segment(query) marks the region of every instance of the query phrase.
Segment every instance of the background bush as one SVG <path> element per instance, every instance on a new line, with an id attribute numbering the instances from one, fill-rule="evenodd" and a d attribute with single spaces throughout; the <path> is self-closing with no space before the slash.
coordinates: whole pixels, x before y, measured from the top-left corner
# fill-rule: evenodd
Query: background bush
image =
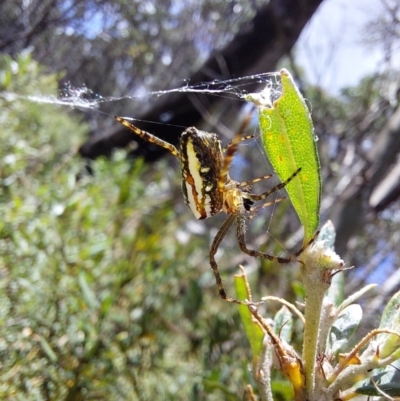
<path id="1" fill-rule="evenodd" d="M 169 167 L 164 160 L 150 170 L 139 160 L 127 160 L 125 151 L 116 152 L 111 160 L 99 159 L 91 164 L 91 175 L 81 159 L 75 155 L 74 146 L 88 128 L 64 109 L 28 102 L 15 97 L 12 93 L 29 95 L 52 91 L 56 95 L 56 76 L 45 75 L 27 52 L 14 61 L 2 56 L 1 90 L 9 95 L 0 100 L 1 163 L 0 290 L 0 395 L 2 399 L 57 400 L 104 399 L 114 400 L 139 399 L 221 399 L 221 391 L 227 399 L 238 399 L 250 376 L 247 366 L 249 349 L 240 328 L 236 309 L 220 300 L 208 261 L 208 246 L 212 233 L 197 234 L 190 211 L 182 202 L 176 166 L 168 174 Z"/>

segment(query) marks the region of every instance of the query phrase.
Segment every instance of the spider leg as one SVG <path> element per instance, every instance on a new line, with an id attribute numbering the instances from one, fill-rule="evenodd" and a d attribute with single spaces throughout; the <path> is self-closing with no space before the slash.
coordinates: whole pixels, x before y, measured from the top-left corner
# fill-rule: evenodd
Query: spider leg
<path id="1" fill-rule="evenodd" d="M 245 198 L 250 199 L 254 201 L 257 201 L 262 200 L 266 198 L 273 193 L 283 188 L 299 174 L 301 170 L 301 168 L 299 168 L 287 179 L 283 182 L 276 185 L 276 186 L 269 190 L 259 195 L 250 193 L 244 193 L 241 195 Z"/>
<path id="2" fill-rule="evenodd" d="M 166 149 L 171 153 L 178 158 L 180 157 L 180 154 L 176 147 L 169 143 L 164 141 L 157 137 L 147 132 L 140 129 L 132 124 L 126 119 L 122 117 L 116 116 L 115 115 L 115 119 L 144 140 L 155 144 Z"/>
<path id="3" fill-rule="evenodd" d="M 245 136 L 241 135 L 248 125 L 250 121 L 251 113 L 248 114 L 241 125 L 234 138 L 230 141 L 226 147 L 224 162 L 221 168 L 220 176 L 218 182 L 218 191 L 223 192 L 227 181 L 229 169 L 231 163 L 234 155 L 237 151 L 238 145 L 241 141 L 253 138 L 252 135 Z"/>
<path id="4" fill-rule="evenodd" d="M 261 181 L 267 179 L 271 178 L 273 176 L 270 174 L 247 181 L 243 181 L 237 184 L 239 188 L 243 187 L 247 187 L 253 185 L 253 184 Z"/>
<path id="5" fill-rule="evenodd" d="M 248 136 L 244 136 L 240 137 L 239 143 L 240 142 L 245 141 L 251 139 L 255 138 L 254 137 L 253 135 L 246 135 Z M 235 139 L 235 138 L 228 142 L 228 144 L 224 147 L 224 151 L 225 151 L 234 143 Z"/>
<path id="6" fill-rule="evenodd" d="M 266 259 L 271 261 L 275 261 L 282 264 L 287 264 L 292 262 L 305 250 L 314 242 L 319 233 L 319 231 L 316 232 L 313 237 L 296 252 L 288 257 L 281 257 L 272 255 L 255 250 L 248 249 L 245 242 L 246 220 L 245 216 L 238 216 L 237 221 L 237 235 L 239 247 L 243 252 L 251 256 Z"/>
<path id="7" fill-rule="evenodd" d="M 234 138 L 224 147 L 224 151 L 226 151 L 234 142 L 238 143 L 249 139 L 253 139 L 255 137 L 252 135 L 243 136 L 242 134 L 250 123 L 252 114 L 251 110 L 245 117 L 236 134 Z"/>
<path id="8" fill-rule="evenodd" d="M 247 304 L 247 302 L 238 300 L 230 297 L 226 294 L 218 268 L 218 266 L 215 260 L 215 256 L 222 241 L 233 224 L 238 216 L 231 214 L 224 222 L 221 227 L 214 239 L 211 245 L 210 250 L 210 264 L 212 268 L 218 288 L 220 297 L 226 301 L 235 303 L 240 304 Z"/>
<path id="9" fill-rule="evenodd" d="M 278 198 L 272 201 L 267 202 L 261 205 L 250 207 L 249 212 L 251 212 L 251 218 L 254 216 L 259 209 L 273 205 L 282 201 L 286 199 L 287 198 L 281 197 L 283 198 Z"/>
<path id="10" fill-rule="evenodd" d="M 236 153 L 239 144 L 241 140 L 241 136 L 237 135 L 235 137 L 227 148 L 224 159 L 224 162 L 222 166 L 220 176 L 218 182 L 218 188 L 220 192 L 223 192 L 225 187 L 225 182 L 226 184 L 227 180 L 229 169 L 230 166 L 235 153 Z"/>

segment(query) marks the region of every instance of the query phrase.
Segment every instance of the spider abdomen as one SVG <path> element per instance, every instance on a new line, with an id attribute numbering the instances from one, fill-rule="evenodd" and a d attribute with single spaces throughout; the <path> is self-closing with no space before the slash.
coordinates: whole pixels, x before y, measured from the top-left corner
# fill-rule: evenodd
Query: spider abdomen
<path id="1" fill-rule="evenodd" d="M 221 143 L 217 136 L 214 134 L 198 130 L 194 127 L 190 127 L 184 131 L 180 139 L 180 146 L 182 182 L 182 191 L 184 196 L 185 202 L 190 208 L 197 219 L 204 219 L 214 215 L 222 210 L 223 202 L 223 194 L 218 188 L 218 182 L 220 175 L 223 162 L 223 157 Z"/>

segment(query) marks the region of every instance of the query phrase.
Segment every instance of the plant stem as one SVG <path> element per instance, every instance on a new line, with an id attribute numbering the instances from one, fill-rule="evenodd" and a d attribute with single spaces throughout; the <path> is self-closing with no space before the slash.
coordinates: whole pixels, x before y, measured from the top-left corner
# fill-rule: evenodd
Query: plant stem
<path id="1" fill-rule="evenodd" d="M 305 324 L 303 346 L 303 360 L 306 379 L 306 387 L 308 399 L 312 399 L 312 394 L 314 393 L 315 377 L 315 367 L 318 342 L 320 320 L 323 301 L 325 294 L 329 286 L 324 285 L 320 282 L 316 282 L 314 275 L 308 273 L 307 269 L 302 269 L 303 273 L 303 281 L 306 295 L 305 314 Z"/>

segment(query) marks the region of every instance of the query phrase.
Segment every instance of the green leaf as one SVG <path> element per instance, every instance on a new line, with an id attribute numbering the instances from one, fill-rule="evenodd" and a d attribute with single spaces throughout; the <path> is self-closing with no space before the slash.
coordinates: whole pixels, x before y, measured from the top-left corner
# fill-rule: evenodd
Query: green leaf
<path id="1" fill-rule="evenodd" d="M 87 281 L 85 273 L 81 272 L 78 277 L 78 281 L 80 288 L 82 292 L 83 298 L 87 306 L 91 309 L 96 309 L 98 306 L 98 301 L 95 294 L 89 286 L 88 282 Z"/>
<path id="2" fill-rule="evenodd" d="M 333 301 L 336 306 L 340 305 L 344 298 L 344 288 L 345 282 L 343 273 L 338 273 L 340 274 L 335 274 L 332 278 L 331 284 L 328 290 L 328 297 Z M 334 245 L 336 237 L 336 232 L 334 227 L 331 221 L 329 219 L 321 228 L 318 237 L 319 241 L 325 241 L 325 248 L 328 248 L 334 250 Z"/>
<path id="3" fill-rule="evenodd" d="M 362 394 L 372 396 L 382 396 L 382 392 L 392 397 L 396 397 L 400 396 L 400 361 L 398 360 L 386 367 L 374 370 L 374 374 L 371 378 L 361 381 L 355 391 L 358 394 Z"/>
<path id="4" fill-rule="evenodd" d="M 48 358 L 51 362 L 56 363 L 58 359 L 57 355 L 56 355 L 51 346 L 43 336 L 40 336 L 40 343 L 44 352 Z"/>
<path id="5" fill-rule="evenodd" d="M 328 220 L 321 228 L 318 236 L 318 240 L 326 242 L 325 243 L 325 248 L 329 248 L 333 250 L 334 250 L 334 245 L 336 238 L 336 233 L 335 228 L 330 220 Z"/>
<path id="6" fill-rule="evenodd" d="M 295 84 L 288 70 L 282 69 L 280 73 L 282 92 L 281 96 L 272 103 L 270 99 L 270 90 L 269 86 L 260 94 L 249 94 L 246 99 L 258 105 L 260 131 L 263 144 L 268 157 L 276 173 L 282 182 L 286 180 L 301 167 L 301 172 L 285 188 L 304 228 L 304 243 L 312 238 L 319 224 L 319 218 L 321 187 L 320 166 L 313 126 L 310 114 L 304 99 Z"/>
<path id="7" fill-rule="evenodd" d="M 383 392 L 392 397 L 396 397 L 400 396 L 400 386 L 399 382 L 400 378 L 400 360 L 398 359 L 389 365 L 374 371 L 374 376 L 370 379 L 364 380 L 356 390 L 356 393 L 374 396 L 382 395 L 378 391 Z M 389 329 L 395 331 L 400 332 L 400 292 L 397 292 L 391 299 L 383 312 L 379 328 L 382 329 Z M 377 338 L 376 342 L 379 349 L 379 357 L 382 359 L 391 356 L 395 358 L 400 348 L 400 337 L 393 334 L 388 334 L 382 333 Z"/>
<path id="8" fill-rule="evenodd" d="M 274 318 L 274 329 L 275 333 L 279 335 L 280 338 L 288 343 L 292 340 L 293 326 L 293 317 L 287 306 L 283 305 L 277 313 Z"/>
<path id="9" fill-rule="evenodd" d="M 276 399 L 281 399 L 286 401 L 293 400 L 294 398 L 294 394 L 293 387 L 289 385 L 287 381 L 285 380 L 273 380 L 271 386 L 272 391 L 275 396 L 276 396 Z"/>
<path id="10" fill-rule="evenodd" d="M 332 345 L 332 353 L 336 354 L 341 351 L 342 353 L 348 347 L 349 341 L 359 326 L 362 319 L 363 312 L 361 306 L 357 304 L 352 304 L 347 307 L 341 312 L 336 320 L 333 324 L 331 328 L 330 337 L 330 341 Z"/>
<path id="11" fill-rule="evenodd" d="M 364 386 L 357 388 L 355 392 L 358 394 L 361 394 L 371 396 L 378 396 L 382 395 L 382 392 L 386 394 L 388 396 L 395 397 L 400 396 L 400 383 L 390 383 L 386 384 L 372 384 Z"/>
<path id="12" fill-rule="evenodd" d="M 400 291 L 393 295 L 393 296 L 386 306 L 382 316 L 379 328 L 383 329 L 384 328 L 392 330 L 400 333 Z M 393 334 L 380 334 L 377 339 L 380 346 L 380 357 L 383 358 L 387 357 L 400 348 L 400 337 Z"/>
<path id="13" fill-rule="evenodd" d="M 255 362 L 258 358 L 262 349 L 264 334 L 263 330 L 260 326 L 255 320 L 249 309 L 247 305 L 239 305 L 239 312 L 244 329 L 252 350 L 253 356 L 253 362 Z M 245 275 L 236 275 L 234 279 L 235 286 L 236 292 L 236 296 L 238 300 L 251 300 L 251 295 L 247 281 Z"/>

